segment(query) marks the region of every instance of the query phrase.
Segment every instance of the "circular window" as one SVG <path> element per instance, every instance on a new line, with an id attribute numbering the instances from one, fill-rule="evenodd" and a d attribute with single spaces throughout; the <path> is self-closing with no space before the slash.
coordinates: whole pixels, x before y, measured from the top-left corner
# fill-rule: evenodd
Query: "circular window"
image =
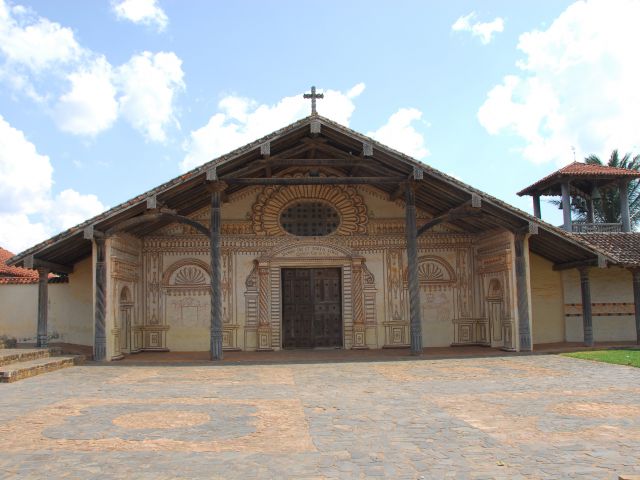
<path id="1" fill-rule="evenodd" d="M 298 202 L 291 205 L 282 212 L 280 218 L 280 222 L 284 230 L 289 233 L 296 236 L 323 236 L 334 232 L 338 227 L 340 223 L 340 217 L 335 208 L 328 204 L 323 202 L 310 202 Z"/>

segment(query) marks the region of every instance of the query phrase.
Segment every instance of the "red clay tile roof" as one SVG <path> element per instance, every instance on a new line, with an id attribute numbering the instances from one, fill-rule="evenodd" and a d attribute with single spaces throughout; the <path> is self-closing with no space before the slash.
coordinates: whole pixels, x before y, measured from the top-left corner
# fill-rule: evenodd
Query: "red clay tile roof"
<path id="1" fill-rule="evenodd" d="M 607 166 L 588 164 L 576 161 L 550 174 L 533 184 L 518 192 L 518 196 L 531 195 L 547 188 L 552 184 L 559 182 L 570 177 L 580 177 L 582 178 L 589 177 L 594 180 L 600 178 L 608 179 L 619 178 L 640 178 L 640 172 L 635 170 Z"/>
<path id="2" fill-rule="evenodd" d="M 19 267 L 9 266 L 5 262 L 15 254 L 1 247 L 0 248 L 0 284 L 33 284 L 38 283 L 39 276 L 36 270 Z M 63 283 L 68 279 L 65 277 L 59 277 L 49 273 L 49 283 Z"/>
<path id="3" fill-rule="evenodd" d="M 0 283 L 37 283 L 38 279 L 38 274 L 36 270 L 10 266 L 6 265 L 6 261 L 14 255 L 14 254 L 5 249 L 0 246 Z"/>
<path id="4" fill-rule="evenodd" d="M 584 240 L 595 247 L 607 252 L 610 256 L 616 259 L 619 265 L 629 267 L 640 267 L 640 233 L 636 232 L 618 232 L 614 233 L 587 233 L 579 234 L 580 239 Z"/>

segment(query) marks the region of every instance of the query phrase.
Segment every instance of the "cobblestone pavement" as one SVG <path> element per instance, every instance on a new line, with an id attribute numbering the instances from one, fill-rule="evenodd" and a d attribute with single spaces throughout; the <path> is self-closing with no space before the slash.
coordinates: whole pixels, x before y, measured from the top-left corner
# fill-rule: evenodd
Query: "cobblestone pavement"
<path id="1" fill-rule="evenodd" d="M 640 474 L 640 369 L 548 355 L 435 360 L 267 365 L 155 365 L 81 366 L 0 386 L 0 478 L 243 478 L 387 478 L 400 479 L 439 478 L 473 479 L 564 478 L 617 478 L 618 474 Z"/>

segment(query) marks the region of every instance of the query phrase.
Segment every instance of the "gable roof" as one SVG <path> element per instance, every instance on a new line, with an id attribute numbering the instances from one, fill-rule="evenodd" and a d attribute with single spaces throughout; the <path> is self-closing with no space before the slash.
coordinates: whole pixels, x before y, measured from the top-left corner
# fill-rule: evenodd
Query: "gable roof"
<path id="1" fill-rule="evenodd" d="M 602 182 L 601 186 L 612 181 L 626 178 L 631 179 L 636 178 L 640 178 L 640 172 L 635 170 L 601 165 L 588 164 L 575 161 L 548 175 L 517 193 L 519 196 L 530 195 L 559 195 L 560 191 L 560 184 L 565 181 L 573 179 L 581 181 Z"/>
<path id="2" fill-rule="evenodd" d="M 145 213 L 147 199 L 152 197 L 182 215 L 189 215 L 209 204 L 210 198 L 206 180 L 207 172 L 215 167 L 217 175 L 221 180 L 234 175 L 265 175 L 265 161 L 261 152 L 261 145 L 269 144 L 270 158 L 284 160 L 294 158 L 316 159 L 323 155 L 333 158 L 360 159 L 358 168 L 376 176 L 411 177 L 415 168 L 423 173 L 423 179 L 417 182 L 416 205 L 429 214 L 437 216 L 470 200 L 474 194 L 482 198 L 482 216 L 458 219 L 449 223 L 465 231 L 481 232 L 500 227 L 515 230 L 527 228 L 530 223 L 538 225 L 539 233 L 530 238 L 531 250 L 556 263 L 591 260 L 600 255 L 607 257 L 606 253 L 570 234 L 452 177 L 359 133 L 321 116 L 311 115 L 196 168 L 59 234 L 11 258 L 9 264 L 20 265 L 29 254 L 54 263 L 70 265 L 91 254 L 91 242 L 83 238 L 83 229 L 91 225 L 98 230 L 105 231 L 123 221 Z M 136 227 L 130 232 L 137 235 L 145 235 L 167 224 L 166 220 Z M 374 186 L 393 197 L 398 185 L 380 184 Z M 364 144 L 372 145 L 373 155 L 364 157 L 363 153 Z M 231 194 L 245 187 L 231 184 L 227 191 Z M 275 169 L 270 173 L 274 176 L 287 169 Z M 346 176 L 354 172 L 348 168 L 342 173 Z"/>

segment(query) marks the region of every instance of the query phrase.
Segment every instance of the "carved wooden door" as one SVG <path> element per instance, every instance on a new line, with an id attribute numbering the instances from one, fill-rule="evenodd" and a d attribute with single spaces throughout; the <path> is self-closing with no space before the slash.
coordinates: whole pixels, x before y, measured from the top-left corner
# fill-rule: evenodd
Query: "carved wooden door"
<path id="1" fill-rule="evenodd" d="M 341 270 L 336 268 L 322 269 L 314 269 L 295 268 L 282 270 L 283 331 L 283 348 L 342 347 L 341 284 Z"/>

